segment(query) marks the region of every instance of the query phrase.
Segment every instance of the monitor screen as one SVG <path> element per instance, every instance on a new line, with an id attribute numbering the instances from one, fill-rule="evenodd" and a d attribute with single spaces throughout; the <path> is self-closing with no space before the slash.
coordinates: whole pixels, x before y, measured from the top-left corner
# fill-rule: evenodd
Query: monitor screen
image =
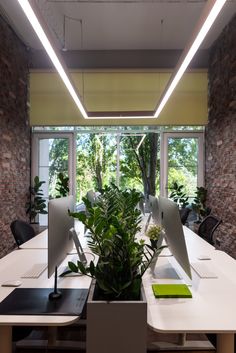
<path id="1" fill-rule="evenodd" d="M 183 227 L 180 218 L 179 209 L 176 203 L 166 198 L 159 196 L 159 207 L 160 213 L 161 223 L 164 228 L 165 234 L 165 238 L 168 246 L 173 255 L 179 264 L 190 279 L 192 278 L 190 265 L 183 231 Z"/>
<path id="2" fill-rule="evenodd" d="M 73 242 L 72 235 L 69 231 L 74 225 L 74 219 L 68 215 L 68 210 L 73 211 L 74 209 L 74 199 L 72 195 L 71 196 L 53 199 L 48 201 L 48 278 L 51 277 L 55 270 L 55 268 L 59 266 L 73 247 Z"/>

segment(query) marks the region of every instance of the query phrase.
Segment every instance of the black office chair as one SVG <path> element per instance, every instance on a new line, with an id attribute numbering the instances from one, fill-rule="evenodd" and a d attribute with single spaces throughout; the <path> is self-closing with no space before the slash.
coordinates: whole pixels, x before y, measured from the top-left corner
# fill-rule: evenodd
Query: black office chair
<path id="1" fill-rule="evenodd" d="M 191 209 L 187 207 L 183 208 L 182 207 L 179 211 L 182 224 L 185 225 L 186 222 L 188 218 L 189 214 L 191 211 Z"/>
<path id="2" fill-rule="evenodd" d="M 213 235 L 218 226 L 222 223 L 222 220 L 211 214 L 204 218 L 204 219 L 199 226 L 198 231 L 198 235 L 204 239 L 209 243 L 214 246 L 214 242 Z"/>
<path id="3" fill-rule="evenodd" d="M 22 244 L 34 237 L 36 235 L 33 227 L 28 223 L 24 221 L 20 220 L 16 220 L 11 223 L 10 227 L 15 240 L 18 247 Z"/>

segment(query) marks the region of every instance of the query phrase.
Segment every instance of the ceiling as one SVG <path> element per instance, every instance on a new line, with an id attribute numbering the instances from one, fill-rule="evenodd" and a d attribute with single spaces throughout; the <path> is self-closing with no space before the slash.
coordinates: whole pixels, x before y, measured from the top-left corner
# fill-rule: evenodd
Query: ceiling
<path id="1" fill-rule="evenodd" d="M 132 101 L 126 91 L 129 86 L 127 79 L 127 73 L 132 74 L 132 69 L 136 69 L 145 68 L 145 72 L 152 78 L 152 69 L 166 68 L 170 72 L 176 65 L 183 48 L 188 45 L 195 27 L 199 20 L 206 2 L 205 0 L 31 0 L 38 8 L 53 38 L 53 43 L 61 52 L 69 69 L 78 69 L 82 68 L 95 69 L 100 68 L 111 69 L 109 75 L 113 75 L 108 87 L 103 87 L 104 77 L 98 81 L 100 97 L 97 92 L 86 92 L 87 84 L 85 80 L 86 69 L 82 74 L 82 88 L 77 88 L 86 103 L 86 107 L 93 112 L 118 112 L 121 117 L 124 110 L 133 111 L 133 107 L 125 106 L 125 100 Z M 48 68 L 52 65 L 19 5 L 17 0 L 0 0 L 0 11 L 18 35 L 29 48 L 31 55 L 31 68 Z M 191 64 L 191 68 L 207 68 L 209 48 L 236 12 L 236 0 L 227 0 L 227 1 Z M 75 105 L 71 103 L 71 97 L 68 101 L 68 105 L 63 103 L 56 91 L 55 96 L 59 101 L 53 101 L 53 97 L 46 92 L 32 92 L 31 84 L 31 102 L 39 102 L 31 105 L 31 111 L 40 112 L 41 117 L 50 116 L 49 110 L 43 112 L 38 108 L 43 107 L 49 108 L 52 103 L 51 111 L 59 117 L 61 112 L 63 123 L 65 119 L 65 110 L 77 120 L 72 124 L 94 124 L 94 120 L 89 121 L 82 118 L 78 110 L 71 112 L 68 107 L 75 110 Z M 173 94 L 172 103 L 162 111 L 163 117 L 173 117 L 173 112 L 177 112 L 179 116 L 184 116 L 184 111 L 179 112 L 176 107 L 180 108 L 184 107 L 187 112 L 185 124 L 189 123 L 189 113 L 195 104 L 204 108 L 199 116 L 206 118 L 207 114 L 207 107 L 206 94 L 207 82 L 200 93 L 194 91 L 194 99 L 186 98 L 186 89 L 176 98 Z M 138 111 L 146 110 L 147 97 L 151 97 L 149 83 L 145 91 L 142 80 L 134 105 L 136 112 L 139 102 L 141 106 Z M 131 70 L 126 72 L 126 83 L 121 85 L 120 94 L 117 90 L 117 82 L 114 78 L 114 69 L 125 69 Z M 155 109 L 156 102 L 161 93 L 161 84 L 158 91 L 153 89 L 153 100 L 150 104 L 151 110 Z M 94 105 L 98 99 L 97 106 L 90 105 L 90 98 Z M 204 103 L 198 101 L 203 97 L 205 99 Z M 60 112 L 55 110 L 56 106 L 60 107 Z M 114 124 L 120 124 L 119 118 Z M 140 96 L 144 97 L 142 105 Z M 121 71 L 117 77 L 121 78 Z M 161 122 L 161 115 L 157 122 Z M 97 70 L 92 70 L 94 75 Z M 49 100 L 46 104 L 45 97 Z M 113 99 L 119 99 L 118 103 Z M 110 124 L 108 120 L 104 122 Z M 195 87 L 195 83 L 191 86 Z"/>
<path id="2" fill-rule="evenodd" d="M 195 25 L 205 4 L 205 0 L 35 0 L 54 37 L 57 47 L 68 51 L 83 50 L 109 51 L 118 50 L 182 50 L 188 42 Z M 26 45 L 33 49 L 43 49 L 16 0 L 0 0 L 0 10 L 5 16 Z M 209 49 L 224 27 L 236 12 L 236 0 L 228 0 L 202 45 L 200 49 Z"/>

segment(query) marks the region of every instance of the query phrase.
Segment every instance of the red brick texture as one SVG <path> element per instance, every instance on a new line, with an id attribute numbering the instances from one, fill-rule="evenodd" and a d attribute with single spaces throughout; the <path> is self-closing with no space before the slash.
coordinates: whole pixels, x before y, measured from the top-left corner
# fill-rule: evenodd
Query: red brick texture
<path id="1" fill-rule="evenodd" d="M 236 15 L 234 17 L 215 43 L 211 51 L 209 73 L 209 122 L 206 131 L 206 187 L 208 190 L 208 204 L 212 209 L 212 213 L 220 217 L 223 221 L 216 233 L 217 238 L 221 243 L 221 248 L 236 259 Z"/>
<path id="2" fill-rule="evenodd" d="M 25 206 L 30 179 L 30 129 L 28 121 L 27 96 L 28 96 L 28 67 L 27 52 L 26 48 L 0 15 L 0 258 L 11 251 L 14 245 L 14 241 L 10 229 L 10 224 L 15 218 L 27 219 L 25 212 Z"/>

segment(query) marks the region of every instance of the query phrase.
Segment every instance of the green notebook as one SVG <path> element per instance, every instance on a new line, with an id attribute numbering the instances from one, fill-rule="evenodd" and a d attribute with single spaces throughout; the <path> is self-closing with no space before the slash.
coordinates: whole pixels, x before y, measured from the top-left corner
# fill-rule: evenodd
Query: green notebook
<path id="1" fill-rule="evenodd" d="M 183 284 L 153 284 L 152 286 L 153 292 L 156 298 L 192 298 L 192 294 L 189 289 L 187 285 Z"/>

